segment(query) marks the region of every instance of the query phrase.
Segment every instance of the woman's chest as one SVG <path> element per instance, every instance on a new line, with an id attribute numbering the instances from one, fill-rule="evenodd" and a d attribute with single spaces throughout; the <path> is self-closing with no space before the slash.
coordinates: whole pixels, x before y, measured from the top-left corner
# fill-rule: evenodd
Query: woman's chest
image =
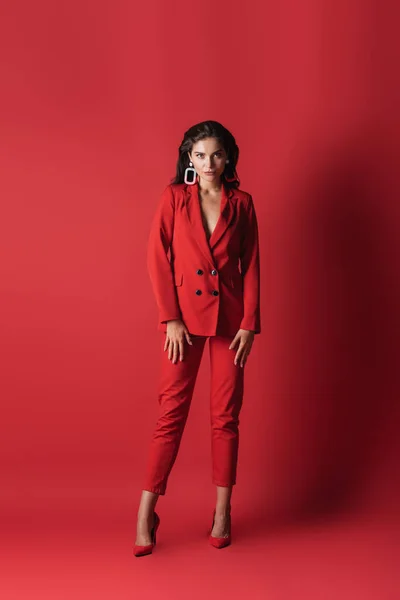
<path id="1" fill-rule="evenodd" d="M 205 203 L 200 207 L 200 201 L 197 205 L 185 203 L 176 206 L 174 225 L 173 244 L 174 252 L 181 254 L 199 249 L 212 260 L 212 256 L 223 255 L 236 258 L 240 252 L 245 228 L 240 203 L 231 203 L 222 210 L 221 203 L 209 204 Z"/>
<path id="2" fill-rule="evenodd" d="M 219 196 L 213 197 L 200 197 L 199 202 L 202 225 L 204 229 L 207 240 L 210 239 L 217 225 L 219 219 L 221 215 L 221 193 Z"/>

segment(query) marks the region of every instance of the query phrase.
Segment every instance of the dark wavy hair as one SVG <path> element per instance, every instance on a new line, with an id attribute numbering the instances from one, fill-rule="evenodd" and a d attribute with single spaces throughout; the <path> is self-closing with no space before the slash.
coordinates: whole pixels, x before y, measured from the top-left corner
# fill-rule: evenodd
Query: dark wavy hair
<path id="1" fill-rule="evenodd" d="M 184 183 L 184 174 L 185 170 L 189 165 L 190 160 L 188 154 L 192 149 L 193 145 L 198 141 L 209 137 L 216 138 L 222 145 L 230 162 L 225 167 L 222 177 L 223 182 L 227 188 L 239 188 L 240 182 L 236 171 L 236 167 L 239 156 L 239 148 L 232 133 L 224 127 L 221 123 L 211 120 L 207 120 L 194 125 L 187 130 L 179 147 L 179 153 L 176 168 L 176 176 L 170 183 Z"/>

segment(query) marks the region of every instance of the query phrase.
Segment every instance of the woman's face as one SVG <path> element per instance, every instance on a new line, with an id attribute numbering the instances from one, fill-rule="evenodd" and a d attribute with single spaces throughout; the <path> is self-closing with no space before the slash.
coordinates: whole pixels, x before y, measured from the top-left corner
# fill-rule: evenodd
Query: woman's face
<path id="1" fill-rule="evenodd" d="M 188 153 L 194 167 L 200 178 L 201 178 L 206 182 L 215 182 L 219 181 L 220 177 L 224 170 L 227 157 L 227 155 L 223 147 L 216 138 L 209 137 L 197 142 L 192 146 L 192 151 Z"/>

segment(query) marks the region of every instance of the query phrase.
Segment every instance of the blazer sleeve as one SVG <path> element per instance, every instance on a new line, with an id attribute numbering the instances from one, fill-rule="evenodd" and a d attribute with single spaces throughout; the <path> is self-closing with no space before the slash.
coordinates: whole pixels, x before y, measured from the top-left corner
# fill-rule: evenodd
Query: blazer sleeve
<path id="1" fill-rule="evenodd" d="M 170 248 L 173 236 L 174 226 L 174 195 L 170 183 L 163 192 L 151 224 L 148 240 L 147 249 L 147 266 L 155 297 L 159 311 L 159 322 L 163 323 L 169 320 L 181 319 L 182 317 L 177 296 L 174 279 L 174 274 L 168 256 L 168 252 Z"/>
<path id="2" fill-rule="evenodd" d="M 251 194 L 245 208 L 245 222 L 243 228 L 242 243 L 240 261 L 243 280 L 244 314 L 239 328 L 253 331 L 257 334 L 261 332 L 260 303 L 260 267 L 259 244 L 258 226 L 256 214 Z"/>

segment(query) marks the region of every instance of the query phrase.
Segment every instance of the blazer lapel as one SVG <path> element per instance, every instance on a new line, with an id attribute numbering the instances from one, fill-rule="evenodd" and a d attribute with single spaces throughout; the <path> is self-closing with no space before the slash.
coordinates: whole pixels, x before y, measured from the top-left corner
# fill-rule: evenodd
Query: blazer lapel
<path id="1" fill-rule="evenodd" d="M 186 195 L 185 204 L 188 218 L 192 228 L 194 237 L 202 253 L 212 266 L 215 266 L 213 257 L 212 250 L 223 235 L 228 227 L 234 215 L 234 207 L 231 198 L 235 195 L 232 190 L 228 190 L 222 184 L 222 192 L 220 214 L 218 221 L 209 241 L 207 241 L 206 233 L 203 225 L 199 194 L 198 182 L 192 185 L 186 184 Z"/>
<path id="2" fill-rule="evenodd" d="M 221 202 L 220 215 L 215 228 L 210 238 L 209 243 L 212 250 L 222 237 L 231 223 L 235 213 L 235 206 L 231 199 L 234 195 L 233 190 L 227 190 L 223 184 L 222 187 L 222 195 Z"/>

